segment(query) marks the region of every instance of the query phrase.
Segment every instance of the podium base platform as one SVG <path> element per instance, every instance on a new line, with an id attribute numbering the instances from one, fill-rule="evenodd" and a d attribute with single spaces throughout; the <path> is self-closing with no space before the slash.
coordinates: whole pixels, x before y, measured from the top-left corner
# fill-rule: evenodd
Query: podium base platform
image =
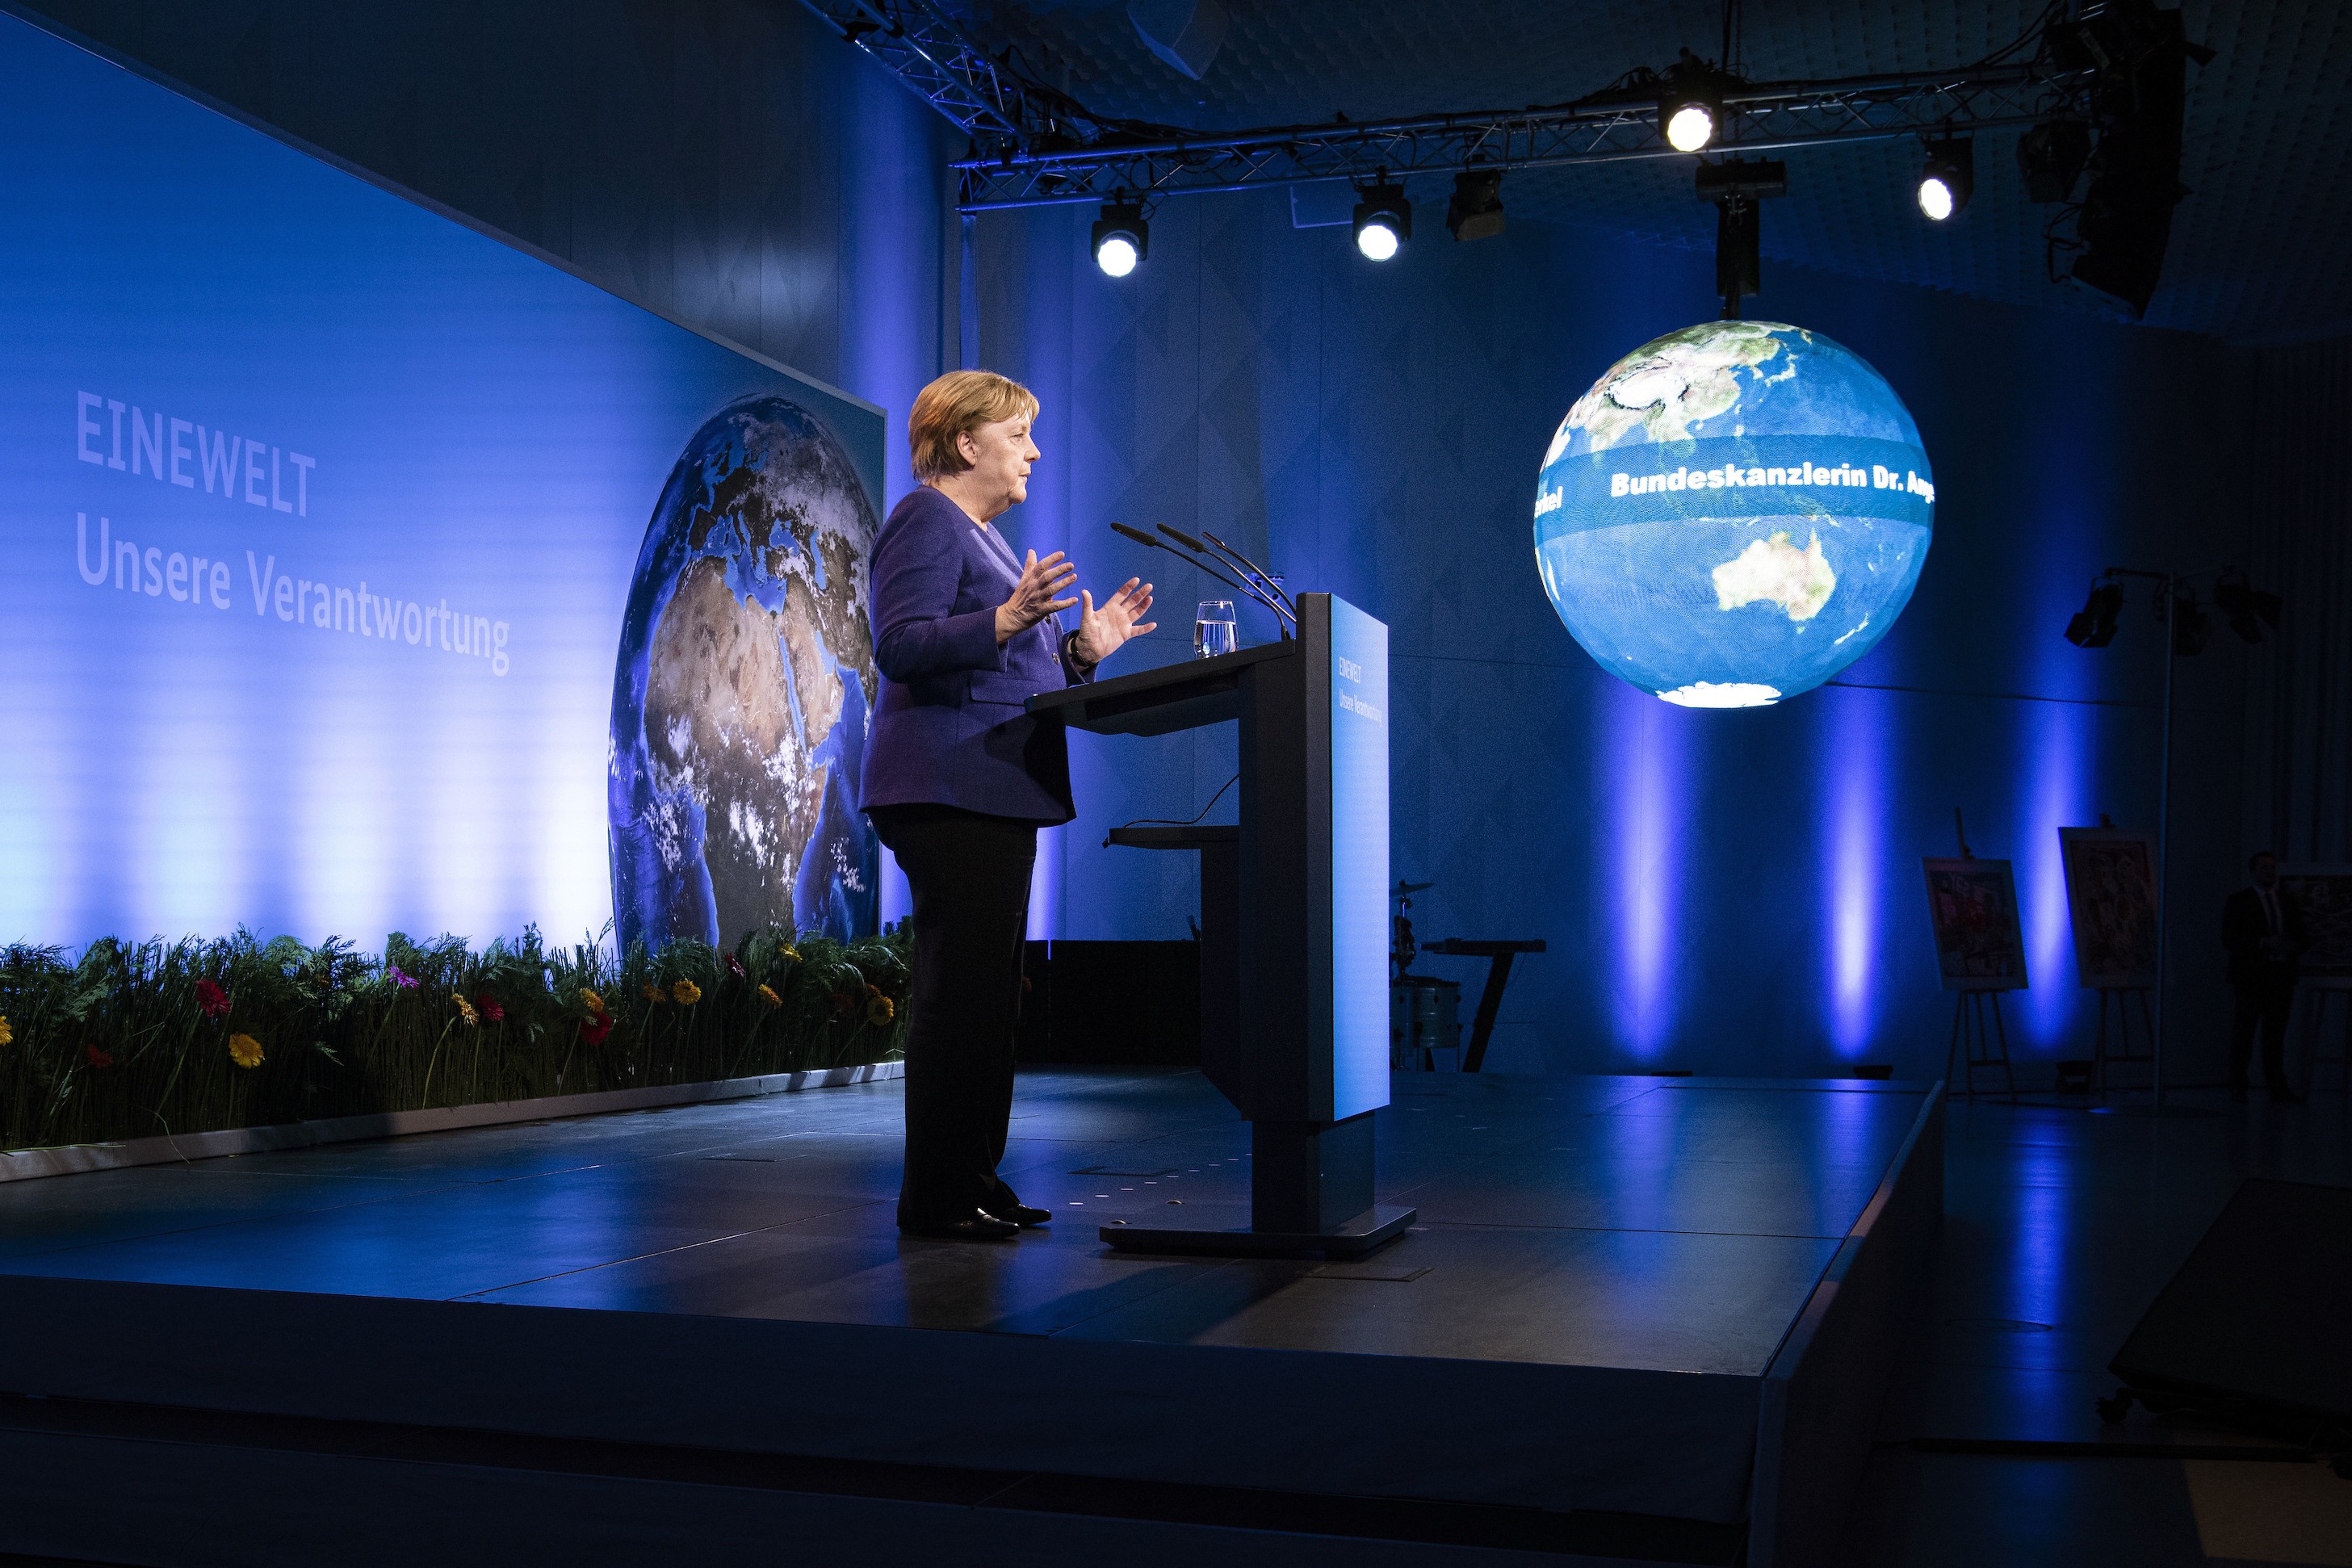
<path id="1" fill-rule="evenodd" d="M 1288 1258 L 1318 1255 L 1334 1258 L 1359 1258 L 1402 1235 L 1418 1217 L 1415 1208 L 1381 1204 L 1332 1230 L 1320 1232 L 1266 1231 L 1243 1226 L 1221 1227 L 1211 1218 L 1192 1226 L 1106 1225 L 1097 1229 L 1101 1240 L 1119 1251 L 1186 1254 L 1200 1256 Z"/>

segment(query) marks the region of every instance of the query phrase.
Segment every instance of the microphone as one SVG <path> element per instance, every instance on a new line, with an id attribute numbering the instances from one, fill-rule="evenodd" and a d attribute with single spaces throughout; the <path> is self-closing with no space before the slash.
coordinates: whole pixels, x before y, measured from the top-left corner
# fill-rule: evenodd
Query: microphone
<path id="1" fill-rule="evenodd" d="M 1262 605 L 1275 612 L 1277 617 L 1277 629 L 1286 640 L 1291 633 L 1286 622 L 1291 616 L 1286 605 L 1278 604 L 1253 583 L 1243 583 L 1235 585 Z M 1215 562 L 1219 559 L 1208 552 L 1198 540 L 1168 525 L 1158 525 L 1160 531 L 1205 561 Z M 1230 582 L 1230 578 L 1220 579 Z"/>
<path id="2" fill-rule="evenodd" d="M 1295 607 L 1283 589 L 1276 585 L 1271 574 L 1213 533 L 1203 531 L 1202 537 L 1211 544 L 1235 562 L 1265 587 L 1267 592 L 1282 601 L 1296 621 Z"/>
<path id="3" fill-rule="evenodd" d="M 1177 553 L 1172 549 L 1142 531 L 1114 521 L 1108 525 L 1113 531 L 1123 537 L 1150 548 L 1166 550 L 1171 553 Z M 1188 563 L 1239 591 L 1247 592 L 1241 584 L 1197 563 Z"/>

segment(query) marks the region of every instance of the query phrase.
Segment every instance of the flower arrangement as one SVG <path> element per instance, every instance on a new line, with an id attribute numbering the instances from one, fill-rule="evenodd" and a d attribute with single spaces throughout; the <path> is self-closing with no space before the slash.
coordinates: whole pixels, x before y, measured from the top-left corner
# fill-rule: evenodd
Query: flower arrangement
<path id="1" fill-rule="evenodd" d="M 395 932 L 377 956 L 336 938 L 312 948 L 286 936 L 266 942 L 246 931 L 218 941 L 98 941 L 70 958 L 59 948 L 0 947 L 0 1148 L 19 1148 L 745 1076 L 890 1059 L 902 1046 L 912 942 L 904 928 L 850 943 L 773 928 L 751 932 L 729 952 L 688 940 L 617 953 L 604 941 L 551 948 L 536 930 L 477 949 L 452 936 L 421 942 Z M 615 1010 L 607 997 L 644 997 Z"/>

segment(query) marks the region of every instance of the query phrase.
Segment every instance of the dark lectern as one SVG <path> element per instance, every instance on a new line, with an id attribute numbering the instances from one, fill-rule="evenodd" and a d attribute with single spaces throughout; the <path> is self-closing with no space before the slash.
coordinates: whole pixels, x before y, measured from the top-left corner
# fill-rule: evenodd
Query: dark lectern
<path id="1" fill-rule="evenodd" d="M 1104 1226 L 1101 1238 L 1121 1249 L 1207 1253 L 1361 1255 L 1411 1225 L 1414 1210 L 1373 1204 L 1373 1111 L 1389 1101 L 1387 879 L 1389 839 L 1387 627 L 1330 595 L 1300 595 L 1298 638 L 1032 697 L 1031 712 L 1092 732 L 1153 735 L 1232 720 L 1240 722 L 1241 814 L 1236 853 L 1212 837 L 1129 837 L 1138 847 L 1202 848 L 1203 872 L 1204 1073 L 1253 1125 L 1251 1224 L 1234 1228 L 1203 1213 L 1192 1225 Z M 1211 968 L 1222 952 L 1234 956 L 1226 1005 Z M 1232 899 L 1229 924 L 1207 902 Z"/>

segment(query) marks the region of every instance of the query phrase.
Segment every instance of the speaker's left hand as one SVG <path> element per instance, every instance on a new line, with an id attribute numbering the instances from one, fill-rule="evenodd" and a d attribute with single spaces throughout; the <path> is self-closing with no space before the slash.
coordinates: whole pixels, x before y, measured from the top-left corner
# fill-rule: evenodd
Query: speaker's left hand
<path id="1" fill-rule="evenodd" d="M 1083 606 L 1076 639 L 1076 654 L 1087 665 L 1098 665 L 1130 639 L 1156 630 L 1156 623 L 1140 621 L 1152 604 L 1153 585 L 1132 577 L 1098 607 L 1088 592 L 1082 591 Z"/>

